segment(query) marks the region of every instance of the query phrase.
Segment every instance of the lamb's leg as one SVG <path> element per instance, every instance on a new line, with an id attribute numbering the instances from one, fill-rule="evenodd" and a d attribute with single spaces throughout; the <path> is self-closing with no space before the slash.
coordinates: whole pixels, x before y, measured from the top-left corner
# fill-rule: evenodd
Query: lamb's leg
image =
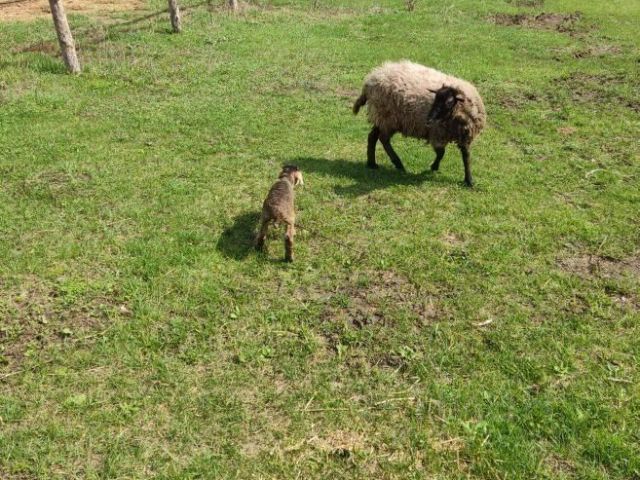
<path id="1" fill-rule="evenodd" d="M 465 145 L 460 145 L 459 147 L 461 152 L 464 165 L 465 174 L 465 178 L 464 180 L 465 184 L 469 187 L 473 187 L 473 181 L 471 171 L 471 160 L 469 151 L 469 147 Z"/>
<path id="2" fill-rule="evenodd" d="M 270 220 L 263 217 L 261 220 L 261 224 L 259 232 L 255 240 L 255 246 L 256 250 L 262 250 L 264 247 L 264 241 L 268 231 L 269 225 Z"/>
<path id="3" fill-rule="evenodd" d="M 380 132 L 379 128 L 374 126 L 370 132 L 368 136 L 367 159 L 367 167 L 374 169 L 378 168 L 375 157 L 376 145 L 379 138 Z"/>
<path id="4" fill-rule="evenodd" d="M 287 224 L 285 235 L 285 261 L 289 262 L 293 262 L 293 241 L 295 233 L 295 228 L 293 224 Z"/>
<path id="5" fill-rule="evenodd" d="M 390 142 L 391 136 L 393 135 L 384 134 L 380 134 L 380 141 L 383 146 L 385 151 L 389 157 L 396 168 L 401 171 L 405 171 L 404 167 L 401 160 L 394 150 Z"/>
<path id="6" fill-rule="evenodd" d="M 439 146 L 434 146 L 434 149 L 436 153 L 436 157 L 434 161 L 431 166 L 431 170 L 434 171 L 438 171 L 439 169 L 440 163 L 445 153 L 445 147 Z"/>

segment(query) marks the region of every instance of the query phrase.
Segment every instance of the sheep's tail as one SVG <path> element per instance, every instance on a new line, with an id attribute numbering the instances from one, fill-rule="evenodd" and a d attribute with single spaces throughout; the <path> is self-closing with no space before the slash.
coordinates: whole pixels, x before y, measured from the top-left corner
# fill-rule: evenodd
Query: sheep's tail
<path id="1" fill-rule="evenodd" d="M 358 98 L 355 102 L 353 106 L 353 111 L 354 115 L 357 115 L 361 107 L 367 102 L 367 98 L 365 93 L 363 92 Z"/>

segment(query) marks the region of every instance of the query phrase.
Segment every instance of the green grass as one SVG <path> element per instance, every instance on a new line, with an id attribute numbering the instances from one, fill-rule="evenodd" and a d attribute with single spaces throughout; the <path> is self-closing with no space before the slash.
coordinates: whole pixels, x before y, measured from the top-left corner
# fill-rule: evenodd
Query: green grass
<path id="1" fill-rule="evenodd" d="M 421 1 L 410 14 L 399 0 L 321 1 L 315 10 L 308 2 L 279 0 L 252 7 L 237 17 L 201 4 L 185 12 L 185 33 L 172 35 L 164 15 L 129 24 L 136 14 L 100 19 L 72 16 L 85 73 L 78 77 L 64 75 L 60 60 L 48 53 L 21 51 L 37 42 L 56 43 L 48 21 L 0 25 L 0 321 L 0 478 L 139 478 L 371 478 L 640 479 L 640 339 L 639 40 L 640 3 L 633 0 L 593 2 L 549 0 L 534 9 L 501 0 Z M 419 142 L 398 137 L 393 141 L 409 172 L 398 174 L 379 149 L 380 171 L 364 168 L 368 128 L 364 116 L 349 113 L 366 72 L 383 60 L 409 58 L 475 82 L 484 97 L 490 122 L 472 148 L 475 190 L 462 187 L 462 161 L 450 146 L 438 174 L 424 173 L 435 154 Z M 285 265 L 280 235 L 270 238 L 268 255 L 256 255 L 249 246 L 262 201 L 282 163 L 296 163 L 304 170 L 306 187 L 296 196 L 300 223 L 295 264 Z M 583 16 L 570 32 L 498 25 L 489 20 L 496 12 L 576 12 Z M 153 0 L 150 12 L 164 8 L 164 2 Z"/>

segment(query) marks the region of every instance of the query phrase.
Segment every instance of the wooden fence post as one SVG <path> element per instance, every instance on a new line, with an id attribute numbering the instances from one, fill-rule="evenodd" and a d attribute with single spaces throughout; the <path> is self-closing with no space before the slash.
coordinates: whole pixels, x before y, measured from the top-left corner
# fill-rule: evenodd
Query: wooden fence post
<path id="1" fill-rule="evenodd" d="M 171 21 L 172 28 L 174 33 L 181 33 L 181 23 L 180 10 L 178 5 L 177 0 L 168 0 L 169 10 Z"/>
<path id="2" fill-rule="evenodd" d="M 81 70 L 76 51 L 74 42 L 65 12 L 61 0 L 49 0 L 50 8 L 52 15 L 64 62 L 69 72 L 75 74 L 80 73 Z"/>

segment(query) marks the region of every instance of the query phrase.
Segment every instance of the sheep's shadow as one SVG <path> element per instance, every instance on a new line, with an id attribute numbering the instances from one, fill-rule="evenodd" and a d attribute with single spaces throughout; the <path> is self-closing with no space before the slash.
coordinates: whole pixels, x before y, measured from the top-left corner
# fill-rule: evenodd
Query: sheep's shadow
<path id="1" fill-rule="evenodd" d="M 290 161 L 302 169 L 304 173 L 313 173 L 337 177 L 351 178 L 355 183 L 347 186 L 335 186 L 334 191 L 341 196 L 349 196 L 353 197 L 367 194 L 375 190 L 387 188 L 396 185 L 420 185 L 427 180 L 437 183 L 448 183 L 448 180 L 431 171 L 428 165 L 425 171 L 417 174 L 399 171 L 380 163 L 378 169 L 369 169 L 364 162 L 355 162 L 342 159 L 329 160 L 325 158 L 299 157 Z"/>
<path id="2" fill-rule="evenodd" d="M 253 244 L 254 236 L 260 216 L 260 212 L 246 212 L 235 217 L 232 224 L 223 231 L 218 240 L 216 247 L 225 257 L 240 260 L 245 259 L 253 249 Z"/>

